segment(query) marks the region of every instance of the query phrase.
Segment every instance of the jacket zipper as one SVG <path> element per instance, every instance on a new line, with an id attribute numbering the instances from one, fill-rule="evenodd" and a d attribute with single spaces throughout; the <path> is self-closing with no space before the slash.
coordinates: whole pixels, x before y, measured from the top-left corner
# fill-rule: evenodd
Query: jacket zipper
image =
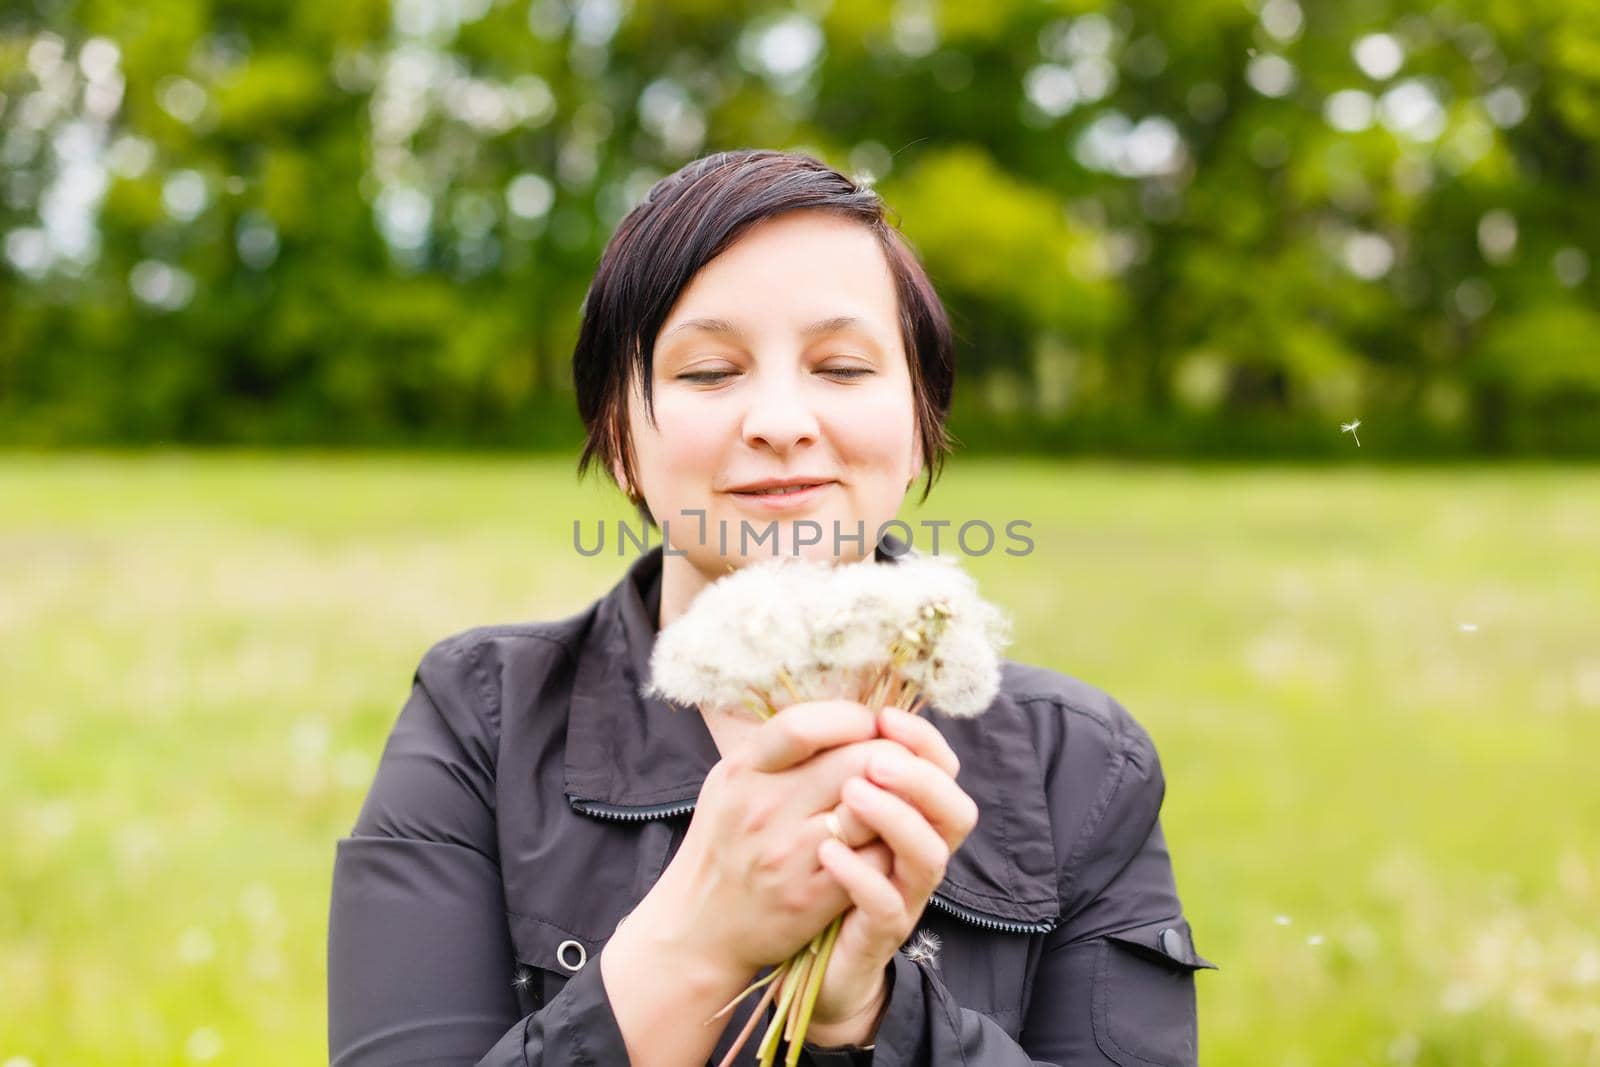
<path id="1" fill-rule="evenodd" d="M 618 806 L 574 797 L 569 794 L 568 798 L 572 807 L 580 812 L 600 817 L 623 821 L 642 821 L 659 818 L 672 817 L 692 812 L 696 805 L 695 801 L 645 806 Z"/>
<path id="2" fill-rule="evenodd" d="M 692 812 L 696 806 L 695 801 L 643 806 L 621 806 L 569 796 L 569 802 L 574 809 L 584 814 L 621 821 L 640 821 L 678 816 Z M 1020 923 L 959 905 L 935 892 L 929 897 L 930 903 L 967 922 L 982 928 L 1000 932 L 1026 934 L 1046 934 L 1055 928 L 1052 922 Z"/>
<path id="3" fill-rule="evenodd" d="M 929 901 L 959 918 L 980 927 L 1000 932 L 1030 934 L 1046 934 L 1052 931 L 1056 925 L 1052 922 L 1022 923 L 1003 919 L 956 904 L 936 892 L 930 895 Z"/>

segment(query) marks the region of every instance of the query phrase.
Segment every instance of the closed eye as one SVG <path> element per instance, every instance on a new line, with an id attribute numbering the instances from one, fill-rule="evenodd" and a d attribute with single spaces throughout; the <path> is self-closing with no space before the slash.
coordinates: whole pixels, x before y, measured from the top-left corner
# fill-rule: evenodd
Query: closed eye
<path id="1" fill-rule="evenodd" d="M 729 371 L 704 371 L 700 372 L 691 372 L 678 375 L 678 380 L 702 384 L 714 384 L 728 377 L 734 376 L 737 372 Z M 823 374 L 846 380 L 852 380 L 873 374 L 874 370 L 867 368 L 829 368 L 818 372 Z"/>

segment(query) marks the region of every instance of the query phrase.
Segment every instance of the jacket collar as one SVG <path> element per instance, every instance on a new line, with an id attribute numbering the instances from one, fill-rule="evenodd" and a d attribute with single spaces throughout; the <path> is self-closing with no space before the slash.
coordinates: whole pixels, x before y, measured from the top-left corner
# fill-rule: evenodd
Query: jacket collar
<path id="1" fill-rule="evenodd" d="M 662 818 L 691 812 L 707 775 L 721 756 L 701 714 L 642 694 L 658 629 L 663 551 L 659 544 L 638 558 L 611 591 L 597 602 L 593 622 L 579 649 L 572 690 L 565 755 L 565 791 L 573 808 L 592 817 L 632 820 Z M 1025 932 L 1045 932 L 1057 923 L 1059 912 L 1049 818 L 1038 764 L 1025 737 L 975 729 L 980 720 L 935 720 L 974 775 L 963 775 L 963 785 L 992 817 L 983 820 L 951 859 L 934 902 L 978 925 L 1029 927 Z M 878 562 L 893 563 L 907 546 L 887 534 L 874 551 Z"/>

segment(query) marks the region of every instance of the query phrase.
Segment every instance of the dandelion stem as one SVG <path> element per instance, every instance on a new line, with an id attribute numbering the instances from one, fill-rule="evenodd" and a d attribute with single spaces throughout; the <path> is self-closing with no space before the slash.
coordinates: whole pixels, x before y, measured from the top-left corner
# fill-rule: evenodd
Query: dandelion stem
<path id="1" fill-rule="evenodd" d="M 879 686 L 882 675 L 882 671 L 876 671 L 870 676 L 866 686 L 862 691 L 861 702 L 869 708 L 873 708 L 873 698 Z"/>
<path id="2" fill-rule="evenodd" d="M 808 974 L 795 1038 L 790 1047 L 786 1067 L 796 1067 L 806 1031 L 809 1026 L 813 1008 L 821 987 L 824 973 L 836 939 L 842 926 L 843 914 L 836 917 L 822 937 L 822 943 L 813 966 Z"/>
<path id="3" fill-rule="evenodd" d="M 739 1052 L 750 1037 L 768 1005 L 780 988 L 780 984 L 771 984 L 761 999 L 756 1005 L 734 1042 L 729 1051 L 720 1063 L 718 1067 L 731 1067 Z M 769 979 L 785 974 L 788 969 L 788 962 L 771 972 Z"/>
<path id="4" fill-rule="evenodd" d="M 790 1004 L 797 992 L 796 983 L 792 981 L 793 966 L 786 966 L 786 971 L 773 1019 L 758 1050 L 758 1057 L 762 1067 L 771 1067 L 784 1026 Z"/>
<path id="5" fill-rule="evenodd" d="M 764 691 L 753 685 L 749 685 L 744 699 L 745 705 L 762 720 L 770 719 L 777 712 L 769 695 Z"/>
<path id="6" fill-rule="evenodd" d="M 728 1013 L 739 1003 L 753 991 L 771 982 L 782 975 L 783 968 L 779 967 L 749 986 L 726 1005 L 706 1021 L 706 1025 Z"/>
<path id="7" fill-rule="evenodd" d="M 787 690 L 793 702 L 797 703 L 802 701 L 802 697 L 789 671 L 785 668 L 780 668 L 777 675 L 778 679 Z"/>
<path id="8" fill-rule="evenodd" d="M 809 986 L 809 979 L 817 958 L 815 951 L 807 951 L 802 954 L 801 961 L 794 973 L 793 981 L 796 986 L 796 996 L 791 1000 L 784 1027 L 784 1040 L 792 1048 L 795 1044 L 795 1029 L 799 1018 L 805 991 Z"/>

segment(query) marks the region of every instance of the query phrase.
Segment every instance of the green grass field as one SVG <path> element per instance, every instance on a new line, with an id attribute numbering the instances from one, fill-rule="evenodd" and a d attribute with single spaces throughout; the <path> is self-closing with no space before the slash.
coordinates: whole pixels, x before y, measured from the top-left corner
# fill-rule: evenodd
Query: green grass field
<path id="1" fill-rule="evenodd" d="M 1223 969 L 1199 974 L 1204 1063 L 1600 1065 L 1600 469 L 1537 467 L 1437 469 L 1148 467 L 957 460 L 927 506 L 902 517 L 1031 521 L 1034 554 L 969 560 L 987 594 L 1016 613 L 1015 658 L 1047 664 L 1108 689 L 1153 733 L 1169 780 L 1165 823 L 1198 949 Z M 436 639 L 474 624 L 555 617 L 578 609 L 613 585 L 629 560 L 572 551 L 572 520 L 626 517 L 620 496 L 574 482 L 570 461 L 479 458 L 4 455 L 0 470 L 0 1066 L 325 1063 L 325 935 L 333 843 L 352 823 L 419 656 Z"/>

